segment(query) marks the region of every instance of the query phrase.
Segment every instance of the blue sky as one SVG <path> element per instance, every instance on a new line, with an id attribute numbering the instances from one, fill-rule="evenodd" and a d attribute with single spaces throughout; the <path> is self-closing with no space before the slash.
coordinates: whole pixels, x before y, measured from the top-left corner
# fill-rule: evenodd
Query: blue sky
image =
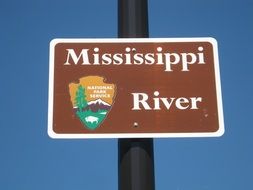
<path id="1" fill-rule="evenodd" d="M 117 37 L 117 0 L 103 0 L 57 0 L 53 1 L 45 0 L 0 0 L 0 56 L 0 79 L 1 83 L 0 106 L 0 189 L 9 190 L 23 189 L 30 190 L 58 189 L 65 190 L 72 190 L 90 189 L 97 190 L 104 189 L 117 190 L 117 139 L 85 140 L 56 140 L 48 138 L 47 131 L 48 73 L 49 65 L 49 42 L 55 38 L 112 38 Z M 219 138 L 154 139 L 156 190 L 223 190 L 252 189 L 253 154 L 252 145 L 253 124 L 252 119 L 253 96 L 252 74 L 253 66 L 252 62 L 253 58 L 252 48 L 253 40 L 253 0 L 234 0 L 230 1 L 210 0 L 149 0 L 149 21 L 150 37 L 214 37 L 218 41 L 225 124 L 225 135 Z"/>

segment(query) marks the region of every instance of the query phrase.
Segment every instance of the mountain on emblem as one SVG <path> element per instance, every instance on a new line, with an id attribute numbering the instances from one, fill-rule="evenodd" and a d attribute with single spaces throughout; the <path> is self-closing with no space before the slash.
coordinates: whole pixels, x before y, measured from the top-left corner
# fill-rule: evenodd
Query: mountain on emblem
<path id="1" fill-rule="evenodd" d="M 114 102 L 114 98 L 116 94 L 116 85 L 112 84 L 105 83 L 105 78 L 98 76 L 87 76 L 79 79 L 79 83 L 69 83 L 69 91 L 74 112 L 77 117 L 86 128 L 93 130 L 99 127 L 106 117 L 110 110 Z"/>

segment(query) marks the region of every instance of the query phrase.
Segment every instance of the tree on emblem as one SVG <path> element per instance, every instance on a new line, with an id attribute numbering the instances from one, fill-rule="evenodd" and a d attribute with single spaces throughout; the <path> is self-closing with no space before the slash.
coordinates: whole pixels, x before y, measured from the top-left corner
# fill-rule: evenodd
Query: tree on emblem
<path id="1" fill-rule="evenodd" d="M 83 110 L 87 105 L 86 97 L 85 92 L 85 88 L 82 87 L 82 85 L 79 85 L 77 90 L 76 92 L 75 103 L 78 108 L 78 111 L 80 112 L 84 111 Z"/>
<path id="2" fill-rule="evenodd" d="M 85 87 L 84 89 L 82 85 L 79 85 L 76 92 L 75 103 L 75 104 L 77 107 L 78 108 L 76 114 L 80 119 L 83 122 L 81 123 L 85 123 L 85 112 L 84 110 L 87 105 L 87 102 L 85 92 Z"/>

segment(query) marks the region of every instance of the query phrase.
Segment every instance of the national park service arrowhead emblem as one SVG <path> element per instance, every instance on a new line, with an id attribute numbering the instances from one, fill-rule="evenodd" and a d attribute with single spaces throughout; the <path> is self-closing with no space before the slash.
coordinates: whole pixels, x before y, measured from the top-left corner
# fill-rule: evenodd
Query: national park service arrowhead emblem
<path id="1" fill-rule="evenodd" d="M 91 130 L 97 129 L 104 120 L 109 112 L 114 102 L 114 99 L 116 95 L 116 84 L 111 84 L 105 83 L 106 78 L 99 76 L 86 76 L 79 79 L 79 83 L 69 83 L 69 91 L 74 112 L 76 116 L 85 127 Z"/>

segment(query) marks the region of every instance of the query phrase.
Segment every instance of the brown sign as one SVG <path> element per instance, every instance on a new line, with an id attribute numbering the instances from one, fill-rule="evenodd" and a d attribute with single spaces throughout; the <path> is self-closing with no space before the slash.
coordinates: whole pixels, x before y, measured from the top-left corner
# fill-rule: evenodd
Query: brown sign
<path id="1" fill-rule="evenodd" d="M 218 53 L 216 40 L 212 38 L 165 38 L 161 39 L 56 39 L 51 41 L 50 48 L 49 100 L 48 123 L 48 133 L 53 138 L 131 138 L 154 137 L 198 137 L 221 136 L 224 132 L 222 103 L 218 59 Z"/>

